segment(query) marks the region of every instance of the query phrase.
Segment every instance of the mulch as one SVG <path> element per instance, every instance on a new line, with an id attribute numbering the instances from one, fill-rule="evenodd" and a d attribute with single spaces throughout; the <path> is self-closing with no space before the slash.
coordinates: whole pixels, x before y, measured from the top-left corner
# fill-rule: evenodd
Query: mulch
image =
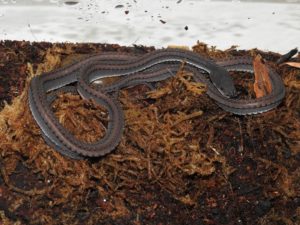
<path id="1" fill-rule="evenodd" d="M 235 56 L 252 56 L 261 55 L 264 60 L 282 76 L 286 89 L 286 98 L 276 109 L 261 114 L 246 116 L 236 116 L 221 109 L 205 93 L 205 87 L 194 82 L 191 74 L 182 69 L 170 79 L 160 82 L 155 90 L 150 90 L 145 84 L 121 90 L 118 96 L 124 110 L 126 126 L 121 142 L 113 152 L 103 157 L 95 159 L 73 160 L 63 156 L 49 147 L 44 141 L 39 128 L 32 117 L 27 102 L 28 81 L 34 76 L 68 64 L 90 54 L 109 51 L 142 54 L 155 50 L 154 47 L 136 46 L 131 47 L 103 44 L 55 44 L 43 42 L 35 43 L 12 41 L 2 41 L 0 48 L 0 224 L 184 224 L 261 224 L 290 225 L 300 223 L 300 70 L 288 65 L 277 65 L 280 54 L 253 49 L 248 51 L 234 48 L 222 51 L 198 42 L 192 50 L 210 59 L 223 59 Z M 105 131 L 105 112 L 103 108 L 76 95 L 63 94 L 51 105 L 59 121 L 78 138 L 90 142 L 102 136 Z M 241 72 L 232 74 L 239 91 L 246 97 L 253 96 L 253 77 L 249 74 Z M 300 62 L 299 54 L 291 61 Z"/>

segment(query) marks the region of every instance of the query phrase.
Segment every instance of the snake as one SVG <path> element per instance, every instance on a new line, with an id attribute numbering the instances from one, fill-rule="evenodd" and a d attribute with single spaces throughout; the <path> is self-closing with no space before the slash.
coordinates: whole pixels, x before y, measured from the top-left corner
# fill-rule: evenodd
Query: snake
<path id="1" fill-rule="evenodd" d="M 256 114 L 271 110 L 281 103 L 285 95 L 284 85 L 278 73 L 268 66 L 272 90 L 268 95 L 255 99 L 236 99 L 237 91 L 229 71 L 240 71 L 254 73 L 251 57 L 242 57 L 219 61 L 212 61 L 194 52 L 178 49 L 161 49 L 138 56 L 113 52 L 105 52 L 90 56 L 80 61 L 59 69 L 33 77 L 30 82 L 28 93 L 29 107 L 34 119 L 40 128 L 43 138 L 47 144 L 65 156 L 75 159 L 82 159 L 88 157 L 102 157 L 115 149 L 121 140 L 125 125 L 122 107 L 114 93 L 122 89 L 140 84 L 151 84 L 174 76 L 184 61 L 184 69 L 193 73 L 194 81 L 204 83 L 207 87 L 207 95 L 215 101 L 223 110 L 239 115 L 247 115 Z M 84 99 L 90 99 L 106 108 L 109 118 L 105 135 L 100 139 L 92 143 L 88 143 L 77 139 L 66 129 L 62 125 L 55 116 L 51 108 L 51 104 L 59 93 L 69 93 L 78 94 Z M 106 77 L 118 77 L 118 80 L 110 84 L 93 87 L 93 84 Z"/>

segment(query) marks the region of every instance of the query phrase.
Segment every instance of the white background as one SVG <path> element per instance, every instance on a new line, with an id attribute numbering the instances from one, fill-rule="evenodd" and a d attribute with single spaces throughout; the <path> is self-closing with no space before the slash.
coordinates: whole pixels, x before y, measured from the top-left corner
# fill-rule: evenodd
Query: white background
<path id="1" fill-rule="evenodd" d="M 230 1 L 204 0 L 110 0 L 73 0 L 76 4 L 66 4 L 64 0 L 0 0 L 0 39 L 61 42 L 84 42 L 115 43 L 129 46 L 133 44 L 152 45 L 158 48 L 170 45 L 180 45 L 193 46 L 198 40 L 222 49 L 228 48 L 232 45 L 239 45 L 241 49 L 259 48 L 276 52 L 284 53 L 295 47 L 300 47 L 300 0 L 275 1 L 242 1 L 234 0 Z M 123 7 L 115 7 L 122 4 Z M 167 23 L 161 23 L 161 19 Z"/>

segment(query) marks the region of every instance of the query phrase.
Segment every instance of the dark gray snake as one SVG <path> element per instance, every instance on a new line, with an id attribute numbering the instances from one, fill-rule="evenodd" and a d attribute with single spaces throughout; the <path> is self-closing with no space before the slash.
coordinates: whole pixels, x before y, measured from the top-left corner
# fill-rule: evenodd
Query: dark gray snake
<path id="1" fill-rule="evenodd" d="M 48 144 L 61 153 L 72 158 L 95 157 L 102 156 L 110 152 L 119 144 L 124 128 L 124 117 L 122 109 L 119 102 L 109 93 L 116 92 L 120 89 L 144 83 L 157 82 L 168 78 L 176 74 L 181 63 L 185 63 L 185 70 L 193 72 L 195 81 L 203 83 L 207 85 L 207 94 L 222 108 L 227 111 L 240 115 L 255 114 L 264 112 L 274 108 L 281 102 L 285 95 L 285 89 L 282 81 L 279 75 L 273 70 L 269 68 L 272 87 L 272 93 L 260 98 L 247 100 L 235 99 L 236 91 L 233 81 L 228 71 L 246 71 L 253 73 L 252 59 L 248 58 L 239 58 L 218 62 L 214 62 L 206 59 L 193 52 L 176 49 L 165 49 L 155 51 L 139 57 L 131 56 L 127 54 L 113 53 L 101 53 L 97 55 L 91 56 L 81 61 L 60 69 L 34 77 L 30 82 L 29 93 L 29 103 L 30 109 L 35 120 L 41 129 L 43 137 Z M 92 99 L 97 103 L 102 105 L 107 109 L 109 117 L 108 126 L 104 137 L 93 143 L 88 143 L 78 140 L 66 129 L 60 124 L 51 109 L 51 104 L 58 94 L 65 92 L 79 93 L 85 99 Z M 97 88 L 93 88 L 91 84 L 98 79 L 116 76 L 122 77 L 114 83 Z M 210 76 L 204 76 L 206 72 Z M 76 87 L 69 85 L 76 84 Z"/>

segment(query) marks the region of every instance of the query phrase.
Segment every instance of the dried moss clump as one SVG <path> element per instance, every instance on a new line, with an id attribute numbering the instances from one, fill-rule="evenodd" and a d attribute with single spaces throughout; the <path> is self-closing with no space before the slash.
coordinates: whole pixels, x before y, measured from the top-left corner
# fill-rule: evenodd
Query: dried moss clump
<path id="1" fill-rule="evenodd" d="M 36 62 L 28 60 L 22 62 L 24 72 L 27 78 L 22 94 L 14 98 L 11 104 L 6 104 L 0 113 L 0 164 L 1 168 L 0 191 L 0 221 L 5 224 L 183 224 L 188 222 L 192 224 L 234 224 L 238 223 L 251 224 L 273 224 L 277 223 L 294 224 L 300 223 L 300 119 L 300 83 L 299 70 L 286 65 L 279 67 L 273 63 L 279 58 L 278 54 L 266 53 L 256 50 L 248 51 L 238 51 L 233 47 L 224 52 L 199 43 L 193 50 L 207 57 L 221 59 L 235 56 L 261 54 L 282 75 L 287 93 L 283 103 L 275 110 L 254 116 L 235 116 L 220 109 L 205 93 L 205 85 L 194 82 L 193 75 L 184 70 L 184 66 L 171 78 L 158 84 L 156 89 L 151 91 L 146 85 L 140 85 L 122 90 L 118 95 L 125 114 L 126 127 L 120 145 L 111 153 L 104 157 L 96 159 L 74 160 L 64 157 L 45 144 L 39 128 L 32 117 L 27 104 L 27 90 L 30 77 L 79 59 L 88 53 L 103 51 L 118 51 L 142 54 L 154 49 L 140 46 L 129 48 L 112 45 L 32 44 L 20 42 L 12 43 L 8 42 L 1 45 L 9 45 L 9 51 L 15 50 L 18 45 L 25 46 L 23 54 L 28 56 L 28 45 L 36 46 Z M 104 135 L 107 122 L 107 113 L 103 108 L 90 101 L 83 100 L 77 95 L 63 94 L 52 105 L 58 120 L 79 139 L 92 142 Z M 238 85 L 245 89 L 253 79 L 248 75 L 240 73 L 233 75 Z M 9 71 L 6 67 L 1 67 L 0 70 Z M 299 62 L 299 57 L 292 60 Z"/>

